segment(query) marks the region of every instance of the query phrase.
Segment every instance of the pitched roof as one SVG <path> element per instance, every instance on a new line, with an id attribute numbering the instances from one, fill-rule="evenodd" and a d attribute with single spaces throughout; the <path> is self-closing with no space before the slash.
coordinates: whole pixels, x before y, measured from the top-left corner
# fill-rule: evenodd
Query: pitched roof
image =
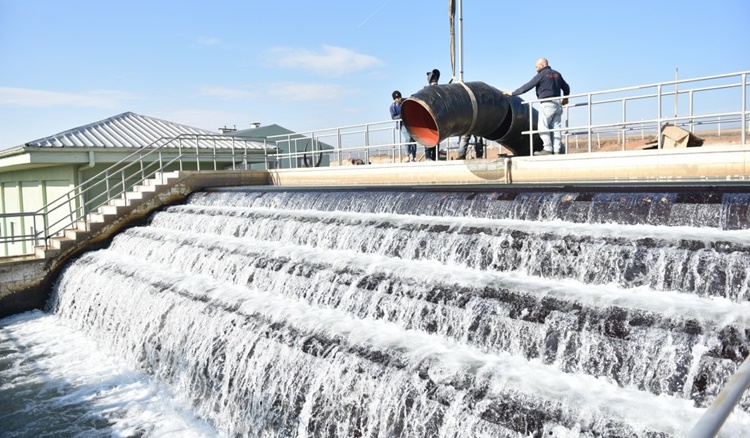
<path id="1" fill-rule="evenodd" d="M 261 126 L 237 131 L 229 133 L 228 135 L 255 139 L 266 138 L 270 144 L 278 145 L 282 149 L 291 141 L 300 140 L 306 140 L 311 137 L 308 135 L 298 134 L 277 124 L 270 124 L 272 125 Z M 330 144 L 323 142 L 319 142 L 323 149 L 335 149 Z"/>
<path id="2" fill-rule="evenodd" d="M 286 134 L 292 134 L 295 132 L 276 124 L 272 124 L 270 125 L 262 126 L 231 132 L 230 135 L 250 137 L 269 137 L 280 136 Z"/>
<path id="3" fill-rule="evenodd" d="M 110 118 L 75 128 L 50 136 L 25 143 L 25 146 L 40 147 L 93 147 L 116 148 L 139 148 L 148 146 L 162 138 L 186 137 L 185 142 L 194 147 L 196 138 L 201 139 L 198 143 L 200 148 L 230 148 L 239 146 L 230 137 L 205 130 L 129 112 L 125 112 Z M 263 142 L 242 142 L 248 149 L 263 149 Z"/>

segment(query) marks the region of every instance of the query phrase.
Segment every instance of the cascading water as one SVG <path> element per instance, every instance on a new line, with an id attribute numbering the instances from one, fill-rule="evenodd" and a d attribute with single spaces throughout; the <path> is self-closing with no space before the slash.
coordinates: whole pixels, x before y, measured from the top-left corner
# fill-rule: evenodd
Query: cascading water
<path id="1" fill-rule="evenodd" d="M 147 226 L 132 228 L 118 235 L 107 249 L 86 253 L 65 269 L 50 300 L 48 313 L 34 312 L 0 320 L 0 436 L 17 436 L 62 431 L 59 436 L 85 436 L 430 437 L 675 437 L 684 436 L 750 351 L 750 265 L 749 196 L 741 194 L 649 193 L 342 191 L 236 189 L 195 193 L 186 205 L 172 206 L 154 215 Z M 747 436 L 750 430 L 750 396 L 745 396 L 720 433 L 726 437 Z"/>

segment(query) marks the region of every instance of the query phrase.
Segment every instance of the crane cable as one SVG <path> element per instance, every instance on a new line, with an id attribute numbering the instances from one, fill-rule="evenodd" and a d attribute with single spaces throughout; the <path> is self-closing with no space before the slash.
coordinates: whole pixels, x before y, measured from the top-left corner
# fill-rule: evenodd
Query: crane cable
<path id="1" fill-rule="evenodd" d="M 452 73 L 452 77 L 451 82 L 456 78 L 455 53 L 455 24 L 456 0 L 449 0 L 449 10 L 450 32 L 450 58 Z"/>

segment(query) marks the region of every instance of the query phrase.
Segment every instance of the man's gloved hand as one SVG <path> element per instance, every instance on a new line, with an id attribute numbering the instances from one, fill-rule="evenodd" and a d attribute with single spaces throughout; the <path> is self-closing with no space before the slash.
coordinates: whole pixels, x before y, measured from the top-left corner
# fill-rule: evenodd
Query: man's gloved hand
<path id="1" fill-rule="evenodd" d="M 563 106 L 568 105 L 569 101 L 569 99 L 568 98 L 564 98 L 563 100 L 562 98 L 562 104 Z"/>

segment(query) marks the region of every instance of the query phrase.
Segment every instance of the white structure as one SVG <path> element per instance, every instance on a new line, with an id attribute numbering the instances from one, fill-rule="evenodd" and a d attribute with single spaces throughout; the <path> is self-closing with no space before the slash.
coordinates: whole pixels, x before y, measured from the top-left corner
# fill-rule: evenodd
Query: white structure
<path id="1" fill-rule="evenodd" d="M 265 162 L 267 148 L 264 141 L 252 141 L 239 137 L 229 137 L 205 130 L 132 113 L 127 112 L 110 118 L 29 142 L 14 148 L 0 151 L 0 256 L 28 253 L 28 244 L 18 237 L 32 235 L 46 224 L 40 223 L 33 213 L 38 212 L 46 205 L 139 149 L 157 146 L 166 147 L 164 151 L 194 149 L 197 156 L 204 150 L 230 149 L 234 152 L 242 148 L 244 165 Z M 231 165 L 232 158 L 227 162 L 218 163 L 221 167 Z M 61 210 L 57 215 L 65 215 Z"/>

